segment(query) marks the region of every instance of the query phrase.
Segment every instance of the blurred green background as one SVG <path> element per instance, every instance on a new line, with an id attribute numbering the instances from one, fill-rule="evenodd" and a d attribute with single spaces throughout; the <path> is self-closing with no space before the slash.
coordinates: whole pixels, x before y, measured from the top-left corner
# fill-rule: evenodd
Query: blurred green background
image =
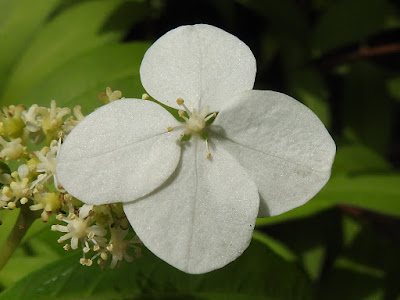
<path id="1" fill-rule="evenodd" d="M 100 271 L 97 266 L 83 267 L 78 262 L 81 253 L 66 253 L 57 242 L 59 234 L 50 231 L 49 225 L 37 221 L 29 231 L 21 246 L 0 274 L 0 299 L 344 299 L 400 299 L 400 2 L 393 0 L 243 0 L 199 1 L 81 0 L 0 0 L 0 105 L 19 104 L 48 106 L 53 98 L 59 106 L 81 105 L 85 115 L 102 104 L 96 96 L 108 86 L 122 91 L 124 96 L 140 98 L 143 92 L 138 71 L 144 53 L 153 41 L 169 30 L 184 24 L 206 23 L 215 25 L 237 36 L 251 48 L 257 60 L 256 88 L 276 90 L 291 95 L 312 109 L 324 123 L 337 143 L 337 153 L 331 180 L 323 190 L 306 205 L 277 217 L 258 220 L 253 242 L 243 256 L 223 269 L 200 276 L 188 275 L 176 270 L 146 251 L 143 259 L 128 263 L 115 270 Z M 17 211 L 0 211 L 0 245 L 4 240 L 17 216 Z"/>

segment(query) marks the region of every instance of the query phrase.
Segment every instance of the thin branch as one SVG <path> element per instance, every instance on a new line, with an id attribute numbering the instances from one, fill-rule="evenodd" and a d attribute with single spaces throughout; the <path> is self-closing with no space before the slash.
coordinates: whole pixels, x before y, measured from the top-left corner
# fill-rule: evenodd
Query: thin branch
<path id="1" fill-rule="evenodd" d="M 19 215 L 13 228 L 9 234 L 7 238 L 3 244 L 0 248 L 0 271 L 4 267 L 14 252 L 16 250 L 25 234 L 32 224 L 38 217 L 38 214 L 33 212 L 29 210 L 29 208 L 24 205 L 21 206 Z"/>

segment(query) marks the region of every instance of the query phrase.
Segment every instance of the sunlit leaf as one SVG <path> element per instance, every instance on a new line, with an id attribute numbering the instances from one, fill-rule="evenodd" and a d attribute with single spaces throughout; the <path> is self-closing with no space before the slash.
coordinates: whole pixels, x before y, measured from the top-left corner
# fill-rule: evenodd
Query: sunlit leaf
<path id="1" fill-rule="evenodd" d="M 44 27 L 37 35 L 26 50 L 11 74 L 6 88 L 3 95 L 6 103 L 11 98 L 15 103 L 21 100 L 29 90 L 33 89 L 36 85 L 53 71 L 72 59 L 108 43 L 119 40 L 125 31 L 116 26 L 112 27 L 106 27 L 107 21 L 117 8 L 122 5 L 122 0 L 116 1 L 95 1 L 85 2 L 61 13 Z M 128 19 L 132 22 L 135 20 Z"/>
<path id="2" fill-rule="evenodd" d="M 8 78 L 11 67 L 15 61 L 19 59 L 26 47 L 46 20 L 46 18 L 58 4 L 60 0 L 43 0 L 34 2 L 30 0 L 0 0 L 0 86 L 0 90 L 3 88 L 5 83 Z"/>
<path id="3" fill-rule="evenodd" d="M 337 153 L 335 158 L 333 170 L 335 174 L 340 173 L 349 173 L 353 174 L 380 172 L 386 172 L 391 170 L 392 168 L 388 162 L 381 156 L 377 153 L 365 146 L 360 144 L 350 144 L 348 145 L 340 145 L 337 149 Z"/>
<path id="4" fill-rule="evenodd" d="M 133 44 L 108 45 L 76 58 L 60 67 L 54 71 L 43 80 L 23 98 L 22 104 L 29 106 L 34 103 L 45 106 L 49 106 L 51 99 L 57 100 L 57 106 L 68 106 L 81 105 L 85 113 L 90 113 L 94 108 L 103 104 L 97 97 L 99 93 L 104 92 L 107 86 L 117 89 L 122 90 L 123 96 L 130 97 L 141 97 L 143 90 L 141 86 L 139 75 L 139 68 L 143 55 L 150 44 L 144 43 L 131 43 Z M 6 103 L 9 104 L 15 103 L 13 99 L 6 99 Z"/>
<path id="5" fill-rule="evenodd" d="M 384 214 L 395 216 L 400 216 L 400 191 L 399 187 L 400 179 L 400 174 L 395 173 L 390 175 L 380 175 L 338 176 L 332 178 L 321 192 L 316 196 L 316 200 L 321 199 L 331 201 L 337 204 L 345 204 L 370 210 Z"/>

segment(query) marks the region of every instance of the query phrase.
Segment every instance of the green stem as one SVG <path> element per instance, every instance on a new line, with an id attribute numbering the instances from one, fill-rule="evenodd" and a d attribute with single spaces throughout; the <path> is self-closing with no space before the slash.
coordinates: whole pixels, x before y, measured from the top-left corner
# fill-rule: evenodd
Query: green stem
<path id="1" fill-rule="evenodd" d="M 23 237 L 34 221 L 38 216 L 37 214 L 29 210 L 29 208 L 23 205 L 20 210 L 18 218 L 12 230 L 9 234 L 6 240 L 0 248 L 0 271 L 4 267 L 12 255 L 19 245 Z"/>

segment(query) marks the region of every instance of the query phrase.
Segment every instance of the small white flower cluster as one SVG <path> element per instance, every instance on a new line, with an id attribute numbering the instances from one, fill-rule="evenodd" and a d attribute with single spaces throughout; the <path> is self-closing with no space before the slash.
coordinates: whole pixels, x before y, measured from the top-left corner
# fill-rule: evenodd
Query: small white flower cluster
<path id="1" fill-rule="evenodd" d="M 49 108 L 39 106 L 35 104 L 27 109 L 22 105 L 5 107 L 0 114 L 0 155 L 1 165 L 0 182 L 1 186 L 0 195 L 0 209 L 14 209 L 26 204 L 30 210 L 35 211 L 42 210 L 41 218 L 44 222 L 48 221 L 48 216 L 59 212 L 63 204 L 59 194 L 65 192 L 57 181 L 55 169 L 57 153 L 62 139 L 84 117 L 79 106 L 75 107 L 73 116 L 70 109 L 57 107 L 56 103 L 53 99 Z M 9 164 L 18 166 L 16 170 L 10 170 Z M 28 153 L 28 143 L 31 148 Z M 54 187 L 49 183 L 54 181 Z"/>
<path id="2" fill-rule="evenodd" d="M 81 265 L 90 266 L 97 257 L 100 266 L 105 267 L 106 260 L 110 260 L 110 267 L 115 268 L 121 260 L 132 261 L 134 257 L 141 257 L 141 250 L 137 245 L 141 241 L 136 237 L 126 239 L 130 228 L 127 220 L 120 205 L 104 205 L 96 206 L 84 204 L 66 192 L 58 182 L 56 174 L 57 156 L 62 142 L 65 137 L 84 117 L 80 106 L 76 106 L 72 111 L 68 108 L 57 107 L 56 103 L 53 99 L 49 108 L 39 106 L 35 104 L 27 109 L 22 105 L 6 107 L 0 113 L 0 209 L 12 210 L 17 208 L 28 209 L 33 212 L 41 211 L 40 215 L 43 222 L 47 222 L 50 215 L 56 215 L 57 220 L 66 223 L 66 225 L 52 225 L 51 230 L 66 233 L 58 239 L 59 244 L 71 240 L 64 246 L 64 250 L 77 249 L 81 245 L 83 256 L 80 260 Z M 117 100 L 122 97 L 122 93 L 107 87 L 106 94 L 102 93 L 98 97 L 105 103 Z M 9 165 L 17 165 L 17 170 L 10 170 Z M 91 257 L 87 258 L 90 252 L 94 253 Z M 129 249 L 133 250 L 132 254 L 128 254 Z"/>
<path id="3" fill-rule="evenodd" d="M 60 213 L 57 217 L 58 221 L 63 221 L 67 225 L 52 225 L 51 230 L 66 233 L 58 239 L 59 244 L 70 240 L 70 243 L 65 243 L 64 248 L 66 251 L 78 249 L 80 244 L 83 254 L 80 263 L 86 266 L 91 266 L 96 259 L 98 264 L 104 269 L 105 263 L 111 257 L 110 268 L 115 268 L 119 261 L 125 260 L 130 262 L 135 258 L 141 257 L 141 248 L 136 245 L 141 243 L 137 236 L 127 240 L 125 239 L 129 231 L 129 224 L 122 210 L 122 206 L 117 204 L 96 206 L 84 204 L 80 207 L 74 207 L 71 200 L 68 201 L 69 211 L 68 217 Z M 133 251 L 132 255 L 128 254 L 129 247 Z"/>

